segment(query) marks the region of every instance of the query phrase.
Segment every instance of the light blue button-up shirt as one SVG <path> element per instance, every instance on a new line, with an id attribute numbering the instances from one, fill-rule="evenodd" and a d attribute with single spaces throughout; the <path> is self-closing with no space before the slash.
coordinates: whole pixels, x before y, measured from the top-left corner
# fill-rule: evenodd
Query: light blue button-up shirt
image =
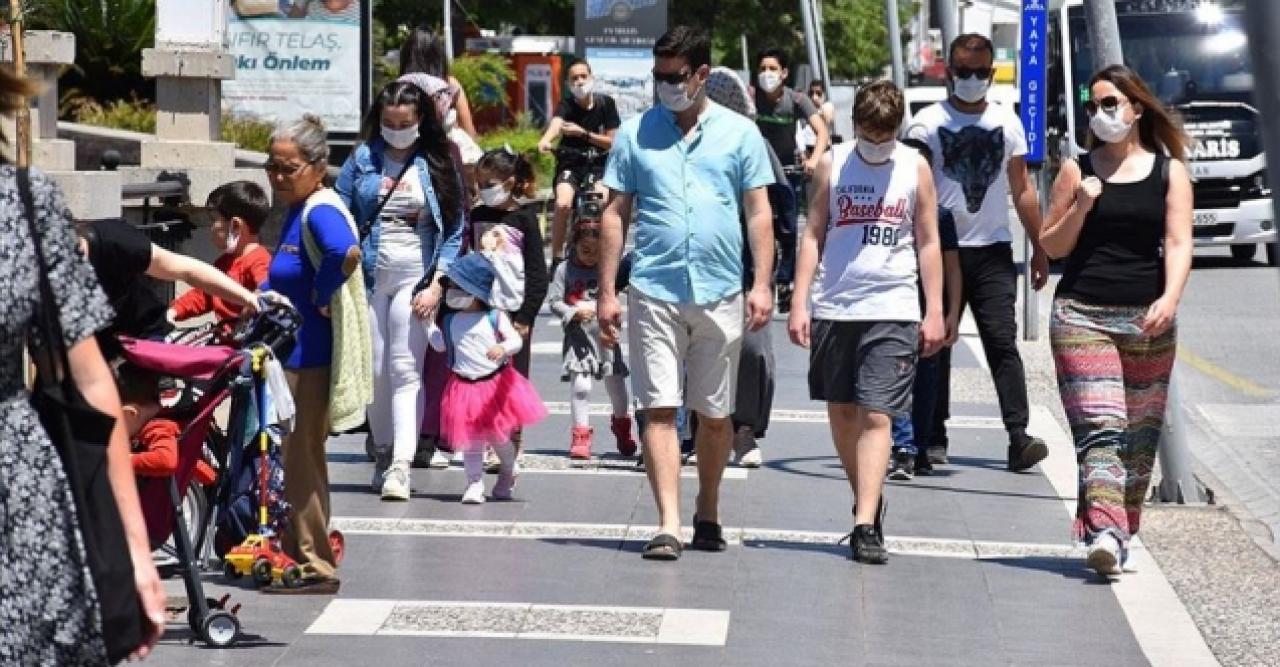
<path id="1" fill-rule="evenodd" d="M 741 213 L 744 192 L 775 183 L 763 137 L 749 119 L 710 102 L 687 140 L 671 112 L 659 106 L 625 122 L 615 136 L 603 181 L 612 190 L 633 195 L 638 215 L 635 225 L 635 248 L 629 284 L 650 298 L 671 303 L 708 305 L 742 291 L 744 237 Z"/>

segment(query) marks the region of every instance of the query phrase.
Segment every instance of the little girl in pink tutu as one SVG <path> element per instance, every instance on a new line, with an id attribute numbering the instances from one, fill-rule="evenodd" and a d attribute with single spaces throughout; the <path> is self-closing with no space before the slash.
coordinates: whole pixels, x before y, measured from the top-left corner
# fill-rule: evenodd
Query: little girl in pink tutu
<path id="1" fill-rule="evenodd" d="M 546 410 L 533 385 L 513 368 L 510 360 L 522 349 L 523 341 L 505 312 L 492 306 L 495 275 L 494 264 L 482 253 L 473 253 L 460 258 L 451 264 L 446 273 L 445 314 L 440 328 L 433 321 L 428 324 L 429 341 L 433 348 L 446 354 L 450 372 L 441 397 L 441 436 L 455 448 L 463 450 L 467 485 L 461 501 L 467 505 L 485 502 L 483 479 L 485 447 L 492 447 L 501 462 L 498 478 L 492 490 L 493 499 L 510 500 L 517 481 L 516 452 L 510 436 L 518 430 L 546 417 Z"/>

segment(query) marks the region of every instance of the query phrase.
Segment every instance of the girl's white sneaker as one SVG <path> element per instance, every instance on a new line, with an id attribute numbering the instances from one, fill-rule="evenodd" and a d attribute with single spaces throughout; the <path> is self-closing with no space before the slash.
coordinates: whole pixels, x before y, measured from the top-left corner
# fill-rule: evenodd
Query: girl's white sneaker
<path id="1" fill-rule="evenodd" d="M 482 504 L 486 501 L 484 490 L 483 480 L 469 483 L 461 499 L 462 504 Z"/>

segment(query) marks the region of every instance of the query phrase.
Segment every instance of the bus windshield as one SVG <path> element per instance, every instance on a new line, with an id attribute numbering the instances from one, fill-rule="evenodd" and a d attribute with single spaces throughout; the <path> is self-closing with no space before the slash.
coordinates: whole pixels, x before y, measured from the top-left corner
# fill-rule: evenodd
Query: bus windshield
<path id="1" fill-rule="evenodd" d="M 1253 78 L 1243 23 L 1243 12 L 1235 8 L 1223 9 L 1217 4 L 1212 11 L 1186 11 L 1150 13 L 1119 13 L 1118 19 L 1125 62 L 1133 68 L 1164 103 L 1174 106 L 1203 101 L 1252 103 Z M 1089 97 L 1088 82 L 1094 72 L 1090 42 L 1082 6 L 1069 9 L 1071 50 L 1074 57 L 1072 72 L 1077 119 L 1084 119 L 1083 104 Z"/>

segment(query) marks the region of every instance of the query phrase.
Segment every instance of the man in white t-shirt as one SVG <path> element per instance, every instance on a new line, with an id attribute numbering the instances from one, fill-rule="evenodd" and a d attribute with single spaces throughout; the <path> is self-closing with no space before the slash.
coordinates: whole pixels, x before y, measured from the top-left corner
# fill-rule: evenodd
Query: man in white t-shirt
<path id="1" fill-rule="evenodd" d="M 1017 274 L 1012 255 L 1008 205 L 1011 194 L 1018 217 L 1035 249 L 1031 261 L 1033 285 L 1039 291 L 1048 279 L 1048 260 L 1038 241 L 1041 222 L 1038 196 L 1024 158 L 1027 148 L 1023 126 L 1012 109 L 985 100 L 994 74 L 994 49 L 991 40 L 979 34 L 965 34 L 950 44 L 948 76 L 950 98 L 923 109 L 911 122 L 906 136 L 926 142 L 935 156 L 934 175 L 940 199 L 953 213 L 960 246 L 964 301 L 973 311 L 996 388 L 1002 415 L 1009 436 L 1008 469 L 1026 471 L 1048 455 L 1045 442 L 1026 433 L 1029 415 L 1025 373 L 1017 347 L 1017 324 L 1015 312 Z M 941 392 L 934 433 L 916 433 L 919 442 L 927 443 L 930 461 L 937 464 L 946 463 L 945 419 L 949 417 L 949 353 L 944 352 Z"/>

